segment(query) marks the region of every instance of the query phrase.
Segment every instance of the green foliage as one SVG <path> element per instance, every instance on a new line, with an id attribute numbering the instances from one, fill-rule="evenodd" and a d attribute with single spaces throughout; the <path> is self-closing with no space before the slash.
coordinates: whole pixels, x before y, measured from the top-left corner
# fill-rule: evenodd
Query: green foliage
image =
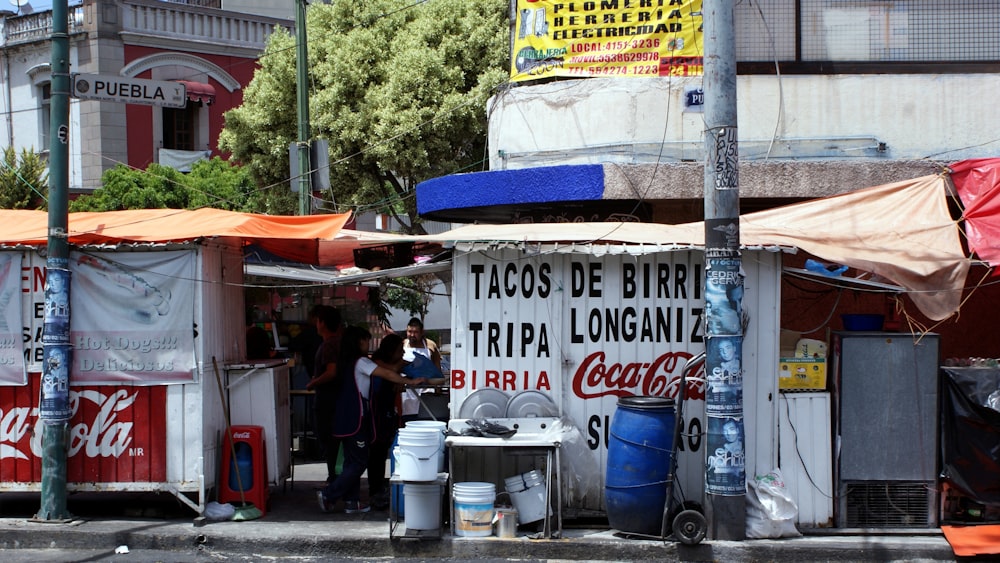
<path id="1" fill-rule="evenodd" d="M 362 206 L 394 214 L 419 233 L 413 189 L 419 182 L 476 166 L 484 157 L 487 125 L 486 100 L 496 87 L 505 81 L 509 33 L 506 0 L 457 0 L 419 3 L 402 8 L 396 0 L 310 4 L 307 25 L 310 78 L 310 117 L 312 138 L 326 138 L 330 143 L 331 193 L 324 196 L 338 206 Z M 288 186 L 288 144 L 297 138 L 295 91 L 295 39 L 281 31 L 271 37 L 253 81 L 245 90 L 243 105 L 228 112 L 219 146 L 247 165 L 261 184 Z"/>
<path id="2" fill-rule="evenodd" d="M 382 294 L 381 287 L 373 287 L 368 289 L 367 297 L 368 311 L 370 315 L 377 319 L 380 326 L 389 326 L 389 317 L 390 313 L 388 305 L 381 297 Z"/>
<path id="3" fill-rule="evenodd" d="M 217 158 L 195 162 L 190 172 L 185 174 L 172 168 L 153 163 L 145 171 L 132 169 L 124 165 L 119 165 L 105 172 L 102 178 L 102 186 L 90 195 L 81 196 L 70 203 L 70 211 L 107 211 L 129 209 L 173 208 L 182 209 L 209 207 L 246 212 L 261 212 L 267 208 L 267 199 L 259 193 L 247 170 Z"/>
<path id="4" fill-rule="evenodd" d="M 412 315 L 422 319 L 426 317 L 430 301 L 430 291 L 437 278 L 432 274 L 425 274 L 411 277 L 395 278 L 383 291 L 385 302 L 393 308 L 405 311 Z"/>
<path id="5" fill-rule="evenodd" d="M 48 180 L 47 165 L 40 155 L 24 147 L 19 155 L 14 147 L 7 147 L 3 149 L 2 162 L 0 166 L 0 208 L 7 209 L 47 209 Z"/>

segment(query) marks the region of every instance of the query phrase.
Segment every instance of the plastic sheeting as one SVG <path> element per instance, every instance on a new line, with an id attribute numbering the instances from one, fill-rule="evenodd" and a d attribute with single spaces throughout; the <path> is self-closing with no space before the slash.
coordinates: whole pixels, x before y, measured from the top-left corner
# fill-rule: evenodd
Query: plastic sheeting
<path id="1" fill-rule="evenodd" d="M 943 430 L 941 445 L 943 470 L 941 475 L 966 496 L 983 504 L 1000 504 L 1000 409 L 1000 368 L 942 368 L 943 376 L 942 418 Z"/>
<path id="2" fill-rule="evenodd" d="M 804 202 L 740 216 L 740 245 L 770 248 L 798 248 L 822 259 L 880 275 L 903 287 L 920 310 L 932 320 L 945 319 L 959 310 L 964 285 L 970 264 L 959 238 L 959 230 L 947 207 L 946 175 L 931 175 L 900 182 L 871 187 L 837 196 Z M 704 246 L 705 228 L 702 222 L 673 225 L 650 223 L 592 223 L 468 225 L 425 239 L 471 243 L 556 243 L 579 246 L 582 252 L 592 252 L 597 243 L 616 243 L 661 248 L 667 245 Z"/>
<path id="3" fill-rule="evenodd" d="M 1000 265 L 1000 198 L 996 197 L 1000 190 L 1000 159 L 995 158 L 965 160 L 949 165 L 951 179 L 964 206 L 965 229 L 970 247 L 982 259 L 994 266 Z"/>

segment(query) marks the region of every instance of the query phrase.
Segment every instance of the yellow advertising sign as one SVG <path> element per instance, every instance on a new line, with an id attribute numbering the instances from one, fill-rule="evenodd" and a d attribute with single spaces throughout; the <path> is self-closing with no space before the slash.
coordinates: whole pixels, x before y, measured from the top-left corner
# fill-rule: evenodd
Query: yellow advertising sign
<path id="1" fill-rule="evenodd" d="M 511 74 L 511 81 L 523 81 L 554 77 L 590 77 L 601 76 L 624 77 L 688 76 L 703 74 L 702 0 L 589 0 L 585 1 L 517 0 L 517 6 Z"/>

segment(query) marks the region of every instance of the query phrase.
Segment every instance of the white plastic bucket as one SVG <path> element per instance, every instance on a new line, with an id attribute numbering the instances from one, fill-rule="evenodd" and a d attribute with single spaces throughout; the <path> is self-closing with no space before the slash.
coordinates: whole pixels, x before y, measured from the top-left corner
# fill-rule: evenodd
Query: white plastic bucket
<path id="1" fill-rule="evenodd" d="M 505 490 L 510 494 L 522 492 L 527 488 L 521 474 L 519 474 L 505 479 Z"/>
<path id="2" fill-rule="evenodd" d="M 447 423 L 442 421 L 428 421 L 420 420 L 407 422 L 405 426 L 406 429 L 432 429 L 437 432 L 440 440 L 440 450 L 442 454 L 438 458 L 438 472 L 445 472 L 445 458 L 443 454 L 445 450 L 445 444 L 447 429 Z"/>
<path id="3" fill-rule="evenodd" d="M 438 432 L 432 429 L 412 429 L 404 428 L 399 430 L 398 436 L 399 452 L 399 469 L 398 474 L 403 481 L 435 481 L 437 478 L 441 448 Z"/>
<path id="4" fill-rule="evenodd" d="M 477 537 L 492 535 L 494 512 L 494 504 L 496 496 L 496 487 L 494 483 L 480 482 L 465 482 L 453 484 L 453 495 L 455 519 L 454 527 L 456 535 Z"/>
<path id="5" fill-rule="evenodd" d="M 526 473 L 510 477 L 505 479 L 505 487 L 517 512 L 519 523 L 524 524 L 538 521 L 544 519 L 546 514 L 546 488 L 541 472 L 533 470 Z M 551 514 L 551 507 L 547 510 Z"/>
<path id="6" fill-rule="evenodd" d="M 529 488 L 540 485 L 544 486 L 544 475 L 540 471 L 536 470 L 532 470 L 521 475 L 524 482 L 526 488 Z"/>
<path id="7" fill-rule="evenodd" d="M 407 510 L 405 518 L 405 525 L 407 530 L 435 530 L 441 527 L 441 485 L 435 484 L 422 484 L 404 483 L 403 488 L 403 493 Z"/>

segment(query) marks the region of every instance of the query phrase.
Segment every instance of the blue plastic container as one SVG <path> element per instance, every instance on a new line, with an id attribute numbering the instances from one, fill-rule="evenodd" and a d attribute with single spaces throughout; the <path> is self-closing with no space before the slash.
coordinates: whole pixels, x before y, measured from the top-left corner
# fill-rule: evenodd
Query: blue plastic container
<path id="1" fill-rule="evenodd" d="M 884 315 L 878 314 L 844 314 L 840 316 L 845 330 L 852 331 L 882 331 L 884 323 Z"/>
<path id="2" fill-rule="evenodd" d="M 230 489 L 234 491 L 240 491 L 242 486 L 242 491 L 246 492 L 252 489 L 254 484 L 253 467 L 253 453 L 251 445 L 245 442 L 237 442 L 234 444 L 235 450 L 235 456 L 230 463 L 228 484 Z"/>
<path id="3" fill-rule="evenodd" d="M 662 514 L 666 500 L 666 485 L 669 472 L 675 420 L 674 400 L 662 397 L 636 396 L 620 398 L 611 423 L 605 485 L 605 505 L 610 526 L 620 531 L 655 536 L 661 535 Z"/>

